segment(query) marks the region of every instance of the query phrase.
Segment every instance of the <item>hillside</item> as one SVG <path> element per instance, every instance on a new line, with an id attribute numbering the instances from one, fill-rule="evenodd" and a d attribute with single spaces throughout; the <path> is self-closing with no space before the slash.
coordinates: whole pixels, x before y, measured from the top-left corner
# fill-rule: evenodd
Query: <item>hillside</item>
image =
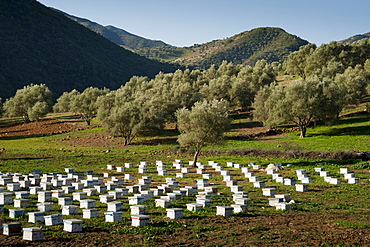
<path id="1" fill-rule="evenodd" d="M 144 48 L 161 47 L 171 47 L 162 41 L 156 40 L 152 40 L 141 37 L 128 32 L 124 30 L 110 25 L 108 26 L 104 26 L 97 23 L 84 18 L 82 18 L 70 15 L 59 10 L 56 11 L 59 11 L 71 19 L 99 34 L 120 46 L 123 46 L 124 48 L 132 50 Z"/>
<path id="2" fill-rule="evenodd" d="M 369 33 L 355 35 L 349 38 L 339 41 L 339 42 L 344 44 L 346 45 L 351 44 L 362 39 L 366 38 L 370 38 L 370 32 L 367 32 Z"/>
<path id="3" fill-rule="evenodd" d="M 137 50 L 138 54 L 151 58 L 179 63 L 183 65 L 203 68 L 207 68 L 213 64 L 219 65 L 224 60 L 238 64 L 243 64 L 254 65 L 256 61 L 263 59 L 269 62 L 283 62 L 291 52 L 298 50 L 300 46 L 308 44 L 307 41 L 286 32 L 282 29 L 278 28 L 264 27 L 266 28 L 258 28 L 238 34 L 232 37 L 220 40 L 216 40 L 208 43 L 181 48 L 173 47 L 168 47 L 148 48 Z"/>
<path id="4" fill-rule="evenodd" d="M 16 90 L 31 83 L 46 83 L 57 98 L 62 92 L 74 89 L 82 90 L 89 86 L 104 87 L 115 89 L 130 79 L 133 75 L 154 76 L 160 71 L 169 72 L 175 70 L 172 66 L 147 59 L 118 46 L 105 38 L 71 20 L 60 13 L 48 8 L 34 0 L 14 1 L 0 0 L 0 84 L 2 89 L 0 95 L 3 99 L 13 96 Z"/>

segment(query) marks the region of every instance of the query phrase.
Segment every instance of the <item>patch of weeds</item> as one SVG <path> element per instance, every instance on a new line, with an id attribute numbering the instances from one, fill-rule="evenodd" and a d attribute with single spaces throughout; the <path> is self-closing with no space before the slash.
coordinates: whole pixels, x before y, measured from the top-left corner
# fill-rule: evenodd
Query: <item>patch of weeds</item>
<path id="1" fill-rule="evenodd" d="M 363 228 L 370 228 L 370 223 L 364 222 L 353 222 L 346 220 L 338 220 L 336 221 L 335 222 L 335 223 L 343 227 L 356 229 Z"/>
<path id="2" fill-rule="evenodd" d="M 218 226 L 209 225 L 205 225 L 203 226 L 194 226 L 192 229 L 193 232 L 197 233 L 211 231 L 219 231 L 223 230 L 224 227 Z"/>
<path id="3" fill-rule="evenodd" d="M 113 233 L 118 234 L 132 234 L 136 235 L 138 234 L 142 234 L 145 236 L 150 236 L 166 234 L 165 235 L 171 234 L 175 232 L 180 228 L 186 227 L 186 225 L 178 222 L 172 221 L 161 221 L 161 222 L 141 227 L 124 227 L 113 231 Z"/>
<path id="4" fill-rule="evenodd" d="M 249 232 L 253 232 L 268 231 L 269 229 L 269 228 L 261 226 L 254 226 L 256 227 L 252 227 L 246 230 Z"/>
<path id="5" fill-rule="evenodd" d="M 143 240 L 146 242 L 160 242 L 163 240 L 161 238 L 154 236 L 149 236 Z"/>
<path id="6" fill-rule="evenodd" d="M 369 169 L 370 167 L 370 161 L 361 161 L 363 162 L 359 162 L 351 166 L 351 169 Z"/>

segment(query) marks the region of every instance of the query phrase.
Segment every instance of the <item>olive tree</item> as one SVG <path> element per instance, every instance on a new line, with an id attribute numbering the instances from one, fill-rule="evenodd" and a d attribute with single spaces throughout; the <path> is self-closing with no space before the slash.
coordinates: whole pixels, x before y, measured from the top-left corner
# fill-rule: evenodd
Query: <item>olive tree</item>
<path id="1" fill-rule="evenodd" d="M 70 92 L 64 92 L 57 100 L 53 107 L 53 111 L 57 113 L 66 112 L 70 112 L 72 108 L 72 104 L 75 100 L 75 96 L 76 98 L 80 93 L 75 89 Z"/>
<path id="2" fill-rule="evenodd" d="M 6 116 L 11 117 L 22 117 L 25 122 L 37 120 L 41 117 L 45 116 L 51 110 L 52 102 L 52 93 L 48 87 L 44 84 L 37 85 L 32 84 L 24 87 L 24 88 L 17 90 L 15 96 L 7 99 L 3 106 Z"/>
<path id="3" fill-rule="evenodd" d="M 300 138 L 305 137 L 307 129 L 312 121 L 320 120 L 330 118 L 335 118 L 343 108 L 343 92 L 340 88 L 334 81 L 327 79 L 321 80 L 315 77 L 304 80 L 300 80 L 292 82 L 286 86 L 272 84 L 268 87 L 266 87 L 257 93 L 254 104 L 255 111 L 254 116 L 256 119 L 261 121 L 267 126 L 275 126 L 279 124 L 294 123 L 300 128 Z"/>
<path id="4" fill-rule="evenodd" d="M 223 133 L 230 127 L 230 120 L 228 116 L 228 102 L 224 100 L 214 100 L 210 102 L 204 101 L 195 103 L 191 110 L 184 108 L 178 109 L 176 113 L 178 129 L 180 133 L 178 140 L 181 146 L 193 146 L 195 150 L 193 162 L 194 166 L 196 164 L 199 153 L 204 146 L 211 144 L 222 144 L 224 141 Z"/>
<path id="5" fill-rule="evenodd" d="M 90 88 L 87 88 L 81 93 L 73 97 L 73 101 L 71 103 L 71 111 L 78 113 L 81 117 L 83 119 L 86 121 L 87 125 L 90 125 L 92 120 L 96 115 L 97 113 L 98 105 L 96 104 L 98 97 L 106 94 L 110 91 L 107 89 L 100 89 L 92 87 L 88 87 Z"/>
<path id="6" fill-rule="evenodd" d="M 358 64 L 355 68 L 349 67 L 345 70 L 343 74 L 336 74 L 335 80 L 344 92 L 344 103 L 347 105 L 353 104 L 356 105 L 360 104 L 363 98 L 368 94 L 366 89 L 368 85 L 368 81 L 366 78 L 364 69 Z"/>
<path id="7" fill-rule="evenodd" d="M 118 89 L 98 98 L 97 103 L 99 106 L 97 116 L 99 120 L 103 125 L 111 136 L 116 137 L 124 137 L 124 145 L 130 145 L 134 138 L 146 131 L 161 128 L 164 123 L 164 118 L 160 107 L 159 107 L 154 103 L 156 102 L 150 95 L 140 94 L 141 90 L 135 93 L 130 86 L 129 88 L 125 86 Z"/>

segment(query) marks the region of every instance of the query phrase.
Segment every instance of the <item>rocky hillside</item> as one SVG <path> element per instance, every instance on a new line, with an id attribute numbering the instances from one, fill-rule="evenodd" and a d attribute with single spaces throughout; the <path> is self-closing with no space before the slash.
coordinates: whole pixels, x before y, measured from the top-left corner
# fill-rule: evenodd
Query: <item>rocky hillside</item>
<path id="1" fill-rule="evenodd" d="M 283 62 L 291 52 L 298 50 L 300 46 L 308 44 L 307 41 L 286 32 L 280 28 L 265 27 L 255 29 L 238 34 L 232 37 L 189 47 L 180 48 L 174 47 L 167 47 L 147 48 L 136 51 L 139 54 L 151 58 L 179 63 L 183 65 L 204 68 L 208 68 L 211 64 L 219 65 L 225 60 L 238 64 L 243 64 L 254 65 L 256 61 L 263 59 L 269 62 Z"/>

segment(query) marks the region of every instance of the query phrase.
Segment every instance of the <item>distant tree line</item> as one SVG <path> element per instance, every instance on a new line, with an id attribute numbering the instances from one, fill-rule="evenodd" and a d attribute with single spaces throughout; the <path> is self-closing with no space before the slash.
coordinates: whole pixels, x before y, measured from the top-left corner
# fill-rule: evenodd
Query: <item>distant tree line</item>
<path id="1" fill-rule="evenodd" d="M 31 85 L 17 91 L 16 95 L 0 104 L 0 111 L 6 116 L 21 116 L 25 121 L 36 120 L 46 114 L 53 108 L 53 112 L 73 112 L 80 115 L 89 125 L 94 117 L 98 118 L 109 134 L 114 137 L 123 137 L 125 145 L 129 145 L 136 136 L 164 127 L 165 123 L 176 123 L 180 132 L 179 143 L 182 145 L 195 147 L 194 162 L 202 147 L 208 144 L 221 142 L 223 133 L 231 123 L 227 113 L 230 109 L 254 107 L 254 118 L 261 121 L 267 126 L 276 126 L 280 124 L 295 123 L 301 130 L 300 137 L 305 137 L 307 129 L 313 121 L 332 119 L 337 117 L 345 106 L 358 104 L 369 93 L 370 69 L 370 39 L 365 39 L 348 46 L 335 42 L 317 47 L 311 43 L 292 53 L 284 64 L 275 63 L 269 64 L 262 59 L 253 66 L 238 65 L 224 61 L 219 67 L 213 66 L 205 70 L 178 70 L 173 73 L 158 73 L 154 79 L 135 76 L 117 90 L 101 89 L 90 87 L 81 92 L 74 90 L 62 94 L 52 108 L 51 91 L 44 85 Z M 275 77 L 279 74 L 299 76 L 299 79 L 287 84 L 277 82 Z"/>

